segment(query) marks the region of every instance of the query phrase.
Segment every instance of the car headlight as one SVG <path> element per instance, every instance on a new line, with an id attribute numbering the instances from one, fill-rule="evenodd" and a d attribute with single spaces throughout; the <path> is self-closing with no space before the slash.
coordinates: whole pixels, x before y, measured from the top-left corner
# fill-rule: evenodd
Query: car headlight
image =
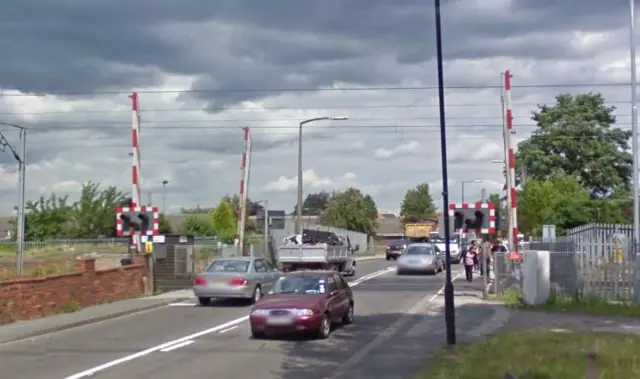
<path id="1" fill-rule="evenodd" d="M 312 316 L 314 312 L 312 310 L 308 309 L 292 309 L 291 312 L 293 315 L 298 316 Z"/>
<path id="2" fill-rule="evenodd" d="M 253 310 L 251 313 L 252 316 L 266 316 L 269 314 L 269 310 L 261 309 L 255 309 L 257 310 Z"/>

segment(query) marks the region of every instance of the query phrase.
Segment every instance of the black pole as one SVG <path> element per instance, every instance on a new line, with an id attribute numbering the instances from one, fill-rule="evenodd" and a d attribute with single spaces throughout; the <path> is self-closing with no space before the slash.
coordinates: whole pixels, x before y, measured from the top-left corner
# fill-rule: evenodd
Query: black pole
<path id="1" fill-rule="evenodd" d="M 441 19 L 440 10 L 440 0 L 434 0 L 435 6 L 435 16 L 436 36 L 437 58 L 438 84 L 439 106 L 441 141 L 441 157 L 443 189 L 443 216 L 445 243 L 445 252 L 446 280 L 444 289 L 445 307 L 445 316 L 447 339 L 449 345 L 456 345 L 456 335 L 454 307 L 454 289 L 452 281 L 451 266 L 449 216 L 449 205 L 448 182 L 446 132 L 445 117 L 445 109 L 442 46 Z"/>

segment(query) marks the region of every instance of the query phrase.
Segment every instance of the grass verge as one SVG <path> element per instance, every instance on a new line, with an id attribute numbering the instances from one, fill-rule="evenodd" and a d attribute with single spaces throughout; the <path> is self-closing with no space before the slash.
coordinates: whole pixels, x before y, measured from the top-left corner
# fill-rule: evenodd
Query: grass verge
<path id="1" fill-rule="evenodd" d="M 521 294 L 518 290 L 508 290 L 495 297 L 504 302 L 507 307 L 520 309 L 568 313 L 574 312 L 599 316 L 640 317 L 640 304 L 626 300 L 612 301 L 600 297 L 592 296 L 572 296 L 562 295 L 552 292 L 547 300 L 544 304 L 536 305 L 528 305 L 524 303 Z"/>
<path id="2" fill-rule="evenodd" d="M 479 379 L 504 378 L 506 372 L 512 373 L 519 379 L 585 379 L 587 354 L 594 351 L 597 355 L 598 379 L 619 379 L 640 377 L 640 337 L 613 333 L 578 332 L 526 331 L 524 332 L 501 332 L 482 341 L 443 349 L 432 358 L 427 368 L 414 379 Z"/>

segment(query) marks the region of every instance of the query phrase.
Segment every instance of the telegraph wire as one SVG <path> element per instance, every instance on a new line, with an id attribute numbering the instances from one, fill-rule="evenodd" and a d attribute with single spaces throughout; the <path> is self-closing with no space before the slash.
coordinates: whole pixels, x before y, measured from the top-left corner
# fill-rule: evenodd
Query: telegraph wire
<path id="1" fill-rule="evenodd" d="M 256 93 L 309 92 L 353 92 L 376 91 L 410 91 L 437 90 L 438 86 L 373 86 L 371 87 L 342 87 L 296 88 L 290 88 L 238 89 L 177 89 L 155 90 L 144 90 L 134 91 L 140 94 L 187 94 L 210 93 Z M 59 92 L 55 91 L 49 92 L 14 93 L 0 92 L 0 97 L 25 97 L 44 96 L 48 95 L 55 96 L 81 96 L 104 95 L 129 95 L 132 91 L 108 91 L 76 92 Z M 604 88 L 611 87 L 628 87 L 630 83 L 621 82 L 617 83 L 613 82 L 601 83 L 583 84 L 575 83 L 553 84 L 529 84 L 515 85 L 511 88 L 531 89 L 554 88 L 573 88 L 596 87 Z M 462 86 L 446 86 L 444 90 L 471 90 L 502 89 L 500 85 L 466 85 Z"/>

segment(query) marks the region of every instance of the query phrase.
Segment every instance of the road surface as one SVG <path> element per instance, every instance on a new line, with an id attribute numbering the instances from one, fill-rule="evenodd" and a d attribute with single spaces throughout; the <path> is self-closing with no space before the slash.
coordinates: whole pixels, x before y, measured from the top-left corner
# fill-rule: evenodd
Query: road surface
<path id="1" fill-rule="evenodd" d="M 359 262 L 357 277 L 347 279 L 352 283 L 356 307 L 356 319 L 353 325 L 337 328 L 328 340 L 317 341 L 296 339 L 251 340 L 247 319 L 249 307 L 242 304 L 226 303 L 205 307 L 197 306 L 194 300 L 27 340 L 0 345 L 0 362 L 2 377 L 20 379 L 77 379 L 81 378 L 120 379 L 139 378 L 172 379 L 283 378 L 374 377 L 365 368 L 379 367 L 384 370 L 381 357 L 390 360 L 387 372 L 377 371 L 377 376 L 386 378 L 403 377 L 394 375 L 394 358 L 399 354 L 413 356 L 417 368 L 423 363 L 410 352 L 395 351 L 387 342 L 395 339 L 395 344 L 402 343 L 402 338 L 437 336 L 434 346 L 440 345 L 443 339 L 444 320 L 441 316 L 429 318 L 418 314 L 436 297 L 444 282 L 444 273 L 433 276 L 395 276 L 395 263 L 381 260 Z M 416 367 L 404 367 L 412 370 Z"/>

